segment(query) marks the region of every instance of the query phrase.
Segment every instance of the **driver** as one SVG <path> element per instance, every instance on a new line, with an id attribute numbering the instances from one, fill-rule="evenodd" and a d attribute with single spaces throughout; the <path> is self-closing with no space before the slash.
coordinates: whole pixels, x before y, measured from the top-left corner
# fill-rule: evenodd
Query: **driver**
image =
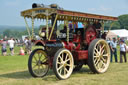
<path id="1" fill-rule="evenodd" d="M 97 37 L 100 38 L 101 36 L 102 25 L 101 24 L 99 21 L 100 20 L 95 20 L 97 21 L 93 23 L 94 28 L 95 28 L 97 33 Z"/>

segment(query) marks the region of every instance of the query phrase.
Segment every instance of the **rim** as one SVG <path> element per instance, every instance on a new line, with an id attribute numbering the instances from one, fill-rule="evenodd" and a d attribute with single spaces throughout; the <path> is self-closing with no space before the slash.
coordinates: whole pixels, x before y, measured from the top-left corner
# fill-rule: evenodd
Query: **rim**
<path id="1" fill-rule="evenodd" d="M 98 71 L 102 73 L 106 71 L 109 65 L 110 61 L 110 52 L 108 44 L 104 41 L 101 41 L 97 42 L 94 48 L 94 52 L 93 57 L 94 55 L 93 59 L 94 61 L 94 65 L 97 70 Z"/>
<path id="2" fill-rule="evenodd" d="M 60 52 L 57 58 L 56 68 L 58 73 L 60 77 L 66 79 L 64 78 L 68 78 L 71 74 L 73 69 L 73 58 L 71 53 L 65 50 L 61 51 L 63 52 Z"/>
<path id="3" fill-rule="evenodd" d="M 37 50 L 39 51 L 35 52 L 34 56 L 33 54 L 32 65 L 32 70 L 34 74 L 38 76 L 42 76 L 46 74 L 49 68 L 48 59 L 48 58 L 45 52 L 41 50 Z"/>

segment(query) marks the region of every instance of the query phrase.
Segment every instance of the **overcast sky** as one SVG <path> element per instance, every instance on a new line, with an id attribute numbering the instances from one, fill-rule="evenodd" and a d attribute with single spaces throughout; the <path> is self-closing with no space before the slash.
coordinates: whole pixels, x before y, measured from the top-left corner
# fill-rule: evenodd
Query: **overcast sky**
<path id="1" fill-rule="evenodd" d="M 67 10 L 78 11 L 88 13 L 98 14 L 103 15 L 112 16 L 116 16 L 116 17 L 123 14 L 128 14 L 128 0 L 0 0 L 0 25 L 18 26 L 25 26 L 24 20 L 23 17 L 20 16 L 20 12 L 26 9 L 30 9 L 33 2 L 34 3 L 41 3 L 49 5 L 49 4 L 56 3 L 60 6 Z"/>

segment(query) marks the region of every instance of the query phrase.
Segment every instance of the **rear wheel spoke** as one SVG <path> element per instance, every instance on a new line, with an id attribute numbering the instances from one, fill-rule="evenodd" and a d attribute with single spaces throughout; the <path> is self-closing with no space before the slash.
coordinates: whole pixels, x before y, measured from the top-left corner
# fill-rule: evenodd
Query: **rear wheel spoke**
<path id="1" fill-rule="evenodd" d="M 58 70 L 62 69 L 63 65 L 62 65 L 56 70 Z"/>

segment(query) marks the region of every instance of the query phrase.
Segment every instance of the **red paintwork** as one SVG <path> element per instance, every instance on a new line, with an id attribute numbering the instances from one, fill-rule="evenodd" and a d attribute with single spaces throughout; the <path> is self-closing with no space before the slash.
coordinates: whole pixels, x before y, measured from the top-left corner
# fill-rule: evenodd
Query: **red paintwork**
<path id="1" fill-rule="evenodd" d="M 63 47 L 69 50 L 70 50 L 70 51 L 72 54 L 75 60 L 83 60 L 81 59 L 85 60 L 83 59 L 88 59 L 88 50 L 81 50 L 81 44 L 83 40 L 82 39 L 82 35 L 80 34 L 75 34 L 74 33 L 73 40 L 69 42 L 65 41 L 62 41 L 63 45 Z M 84 30 L 86 30 L 85 37 L 85 41 L 83 41 L 89 45 L 90 44 L 92 40 L 96 39 L 96 32 L 94 28 L 92 27 L 94 26 L 89 26 L 89 27 Z M 34 43 L 38 44 L 39 44 L 39 43 L 43 45 L 45 45 L 46 42 L 47 44 L 47 41 L 43 42 L 45 41 L 39 40 Z M 52 56 L 50 60 L 50 64 L 49 62 L 50 66 L 51 67 L 52 67 L 53 57 L 55 56 Z M 56 42 L 56 40 L 51 39 L 49 42 L 51 41 L 52 42 Z"/>
<path id="2" fill-rule="evenodd" d="M 72 37 L 74 37 L 73 42 L 80 43 L 81 41 L 81 35 L 76 35 L 76 34 Z"/>
<path id="3" fill-rule="evenodd" d="M 71 51 L 73 56 L 75 60 L 80 60 L 89 58 L 88 57 L 88 50 L 80 50 L 80 44 L 79 42 L 77 46 L 75 46 L 74 42 L 68 42 L 70 43 L 64 42 L 63 41 L 64 45 L 64 49 L 65 48 Z"/>
<path id="4" fill-rule="evenodd" d="M 41 40 L 36 40 L 35 43 L 35 45 L 40 45 L 44 46 L 45 44 L 45 42 Z"/>
<path id="5" fill-rule="evenodd" d="M 92 40 L 96 39 L 96 31 L 93 26 L 89 26 L 86 30 L 85 37 L 86 43 L 89 45 L 90 44 Z"/>
<path id="6" fill-rule="evenodd" d="M 71 51 L 74 50 L 75 46 L 76 45 L 72 43 L 74 42 L 68 42 L 70 43 L 64 42 L 63 41 L 64 48 L 65 48 Z"/>
<path id="7" fill-rule="evenodd" d="M 88 50 L 81 50 L 79 51 L 75 51 L 72 53 L 75 60 L 77 60 L 88 59 Z"/>

